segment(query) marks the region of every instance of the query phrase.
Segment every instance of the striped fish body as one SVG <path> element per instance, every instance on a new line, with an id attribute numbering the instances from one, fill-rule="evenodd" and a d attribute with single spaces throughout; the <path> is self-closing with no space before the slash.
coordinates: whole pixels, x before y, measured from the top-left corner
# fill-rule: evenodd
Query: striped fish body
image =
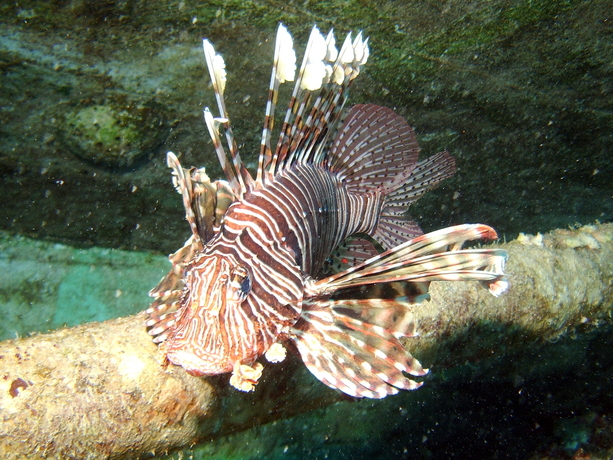
<path id="1" fill-rule="evenodd" d="M 333 34 L 324 38 L 314 27 L 297 79 L 293 67 L 294 57 L 290 34 L 280 25 L 278 35 L 257 177 L 249 175 L 239 156 L 223 98 L 226 66 L 207 41 L 203 45 L 221 115 L 216 118 L 206 109 L 205 120 L 228 182 L 210 180 L 203 169 L 183 169 L 174 153 L 167 154 L 175 186 L 181 194 L 192 233 L 184 247 L 169 257 L 174 267 L 150 293 L 155 301 L 147 311 L 149 332 L 169 362 L 181 366 L 194 376 L 232 372 L 230 383 L 242 391 L 252 391 L 262 372 L 261 356 L 274 363 L 285 358 L 284 344 L 297 351 L 311 372 L 324 383 L 353 396 L 377 398 L 422 385 L 404 375 L 422 376 L 426 372 L 404 347 L 400 338 L 416 334 L 410 306 L 426 298 L 429 283 L 434 280 L 478 280 L 496 295 L 507 289 L 503 271 L 506 254 L 498 249 L 461 249 L 465 240 L 496 239 L 495 230 L 483 225 L 462 225 L 425 235 L 404 215 L 408 206 L 455 171 L 455 160 L 445 151 L 419 162 L 416 138 L 406 121 L 389 109 L 368 104 L 355 106 L 342 116 L 348 88 L 368 56 L 367 42 L 359 35 L 354 41 L 348 36 L 340 51 L 336 50 Z M 296 78 L 296 84 L 274 154 L 269 145 L 278 85 Z M 226 135 L 229 160 L 221 140 L 223 131 Z"/>
<path id="2" fill-rule="evenodd" d="M 288 332 L 300 316 L 303 297 L 305 275 L 317 276 L 333 249 L 350 235 L 357 233 L 374 233 L 383 202 L 381 194 L 351 195 L 338 177 L 323 168 L 312 165 L 297 165 L 278 175 L 269 185 L 249 193 L 228 208 L 220 232 L 186 267 L 185 284 L 189 287 L 182 302 L 184 307 L 174 332 L 165 345 L 168 359 L 196 374 L 214 374 L 232 371 L 235 362 L 252 363 Z"/>

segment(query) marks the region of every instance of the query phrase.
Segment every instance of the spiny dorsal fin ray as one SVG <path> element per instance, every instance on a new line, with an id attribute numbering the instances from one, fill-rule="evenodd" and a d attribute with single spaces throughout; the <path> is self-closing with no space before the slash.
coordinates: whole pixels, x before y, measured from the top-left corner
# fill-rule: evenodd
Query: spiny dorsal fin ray
<path id="1" fill-rule="evenodd" d="M 274 126 L 274 115 L 278 94 L 280 84 L 285 82 L 294 80 L 296 68 L 296 55 L 294 50 L 292 37 L 284 26 L 281 23 L 278 28 L 275 44 L 275 49 L 274 60 L 270 83 L 260 150 L 256 182 L 263 185 L 266 178 L 265 172 L 272 160 L 272 154 L 270 146 L 270 142 L 271 132 Z"/>
<path id="2" fill-rule="evenodd" d="M 224 118 L 214 118 L 207 106 L 204 111 L 204 119 L 207 127 L 220 163 L 225 176 L 236 195 L 240 197 L 242 196 L 246 189 L 240 179 L 240 175 L 237 175 L 232 165 L 228 160 L 225 150 L 221 142 L 221 139 L 219 127 L 228 120 Z"/>
<path id="3" fill-rule="evenodd" d="M 347 89 L 368 58 L 367 40 L 363 40 L 360 33 L 353 42 L 349 33 L 339 53 L 336 49 L 334 38 L 331 32 L 326 39 L 314 27 L 295 86 L 293 94 L 270 170 L 272 175 L 296 162 L 316 162 L 319 154 L 327 142 L 327 137 L 338 120 L 347 97 Z M 315 91 L 319 92 L 313 102 Z"/>
<path id="4" fill-rule="evenodd" d="M 323 86 L 304 124 L 304 129 L 300 132 L 292 144 L 291 153 L 286 161 L 286 166 L 296 162 L 305 163 L 309 162 L 316 163 L 321 162 L 326 155 L 329 134 L 333 134 L 348 96 L 348 89 L 354 78 L 359 74 L 360 68 L 366 61 L 368 54 L 367 40 L 363 40 L 361 31 L 353 42 L 350 34 L 348 34 L 333 65 L 327 67 L 327 84 Z"/>
<path id="5" fill-rule="evenodd" d="M 167 164 L 172 169 L 173 183 L 176 189 L 182 196 L 187 220 L 192 231 L 192 235 L 204 245 L 215 234 L 220 224 L 223 215 L 228 207 L 236 198 L 230 185 L 224 181 L 217 181 L 211 182 L 204 168 L 196 168 L 186 169 L 182 167 L 174 152 L 167 152 Z"/>
<path id="6" fill-rule="evenodd" d="M 423 282 L 438 280 L 472 280 L 485 282 L 491 293 L 498 296 L 507 286 L 504 274 L 504 266 L 507 256 L 505 251 L 500 249 L 480 249 L 462 250 L 461 246 L 466 241 L 481 239 L 492 240 L 497 238 L 496 232 L 490 227 L 479 224 L 467 224 L 447 228 L 423 235 L 374 257 L 355 267 L 321 280 L 314 281 L 310 289 L 313 295 L 329 295 L 339 289 L 350 288 L 366 284 L 375 284 L 381 282 L 404 281 Z"/>
<path id="7" fill-rule="evenodd" d="M 376 299 L 362 299 L 364 300 L 322 301 L 314 302 L 306 306 L 299 320 L 291 331 L 291 335 L 305 364 L 316 377 L 329 386 L 356 397 L 382 398 L 388 395 L 397 393 L 399 389 L 411 390 L 418 388 L 421 384 L 405 377 L 403 372 L 418 376 L 428 373 L 415 358 L 403 346 L 397 338 L 414 333 L 415 326 L 409 305 L 401 302 Z"/>
<path id="8" fill-rule="evenodd" d="M 272 175 L 277 169 L 277 165 L 284 162 L 286 156 L 291 147 L 291 142 L 298 126 L 302 125 L 302 117 L 311 97 L 311 92 L 322 83 L 315 80 L 324 60 L 330 60 L 336 51 L 332 30 L 324 42 L 325 50 L 322 54 L 322 41 L 323 37 L 315 25 L 311 32 L 306 48 L 304 57 L 294 87 L 292 95 L 279 136 L 276 149 L 269 170 Z"/>
<path id="9" fill-rule="evenodd" d="M 217 119 L 212 116 L 207 117 L 208 108 L 205 111 L 205 120 L 214 143 L 217 154 L 227 179 L 231 185 L 235 194 L 240 197 L 247 191 L 254 189 L 254 181 L 241 160 L 236 142 L 233 134 L 229 116 L 226 109 L 224 99 L 224 95 L 226 80 L 225 64 L 221 55 L 215 53 L 214 47 L 206 38 L 203 42 L 203 47 L 205 58 L 213 86 L 220 115 Z M 232 167 L 227 161 L 226 153 L 220 141 L 219 125 L 223 125 L 225 130 L 226 138 L 228 145 L 232 162 Z"/>
<path id="10" fill-rule="evenodd" d="M 176 155 L 172 152 L 167 152 L 167 166 L 172 169 L 172 174 L 173 184 L 178 193 L 182 194 L 182 199 L 186 215 L 186 219 L 189 224 L 194 237 L 201 239 L 201 233 L 197 226 L 195 214 L 192 207 L 193 199 L 193 189 L 189 172 L 182 167 Z"/>

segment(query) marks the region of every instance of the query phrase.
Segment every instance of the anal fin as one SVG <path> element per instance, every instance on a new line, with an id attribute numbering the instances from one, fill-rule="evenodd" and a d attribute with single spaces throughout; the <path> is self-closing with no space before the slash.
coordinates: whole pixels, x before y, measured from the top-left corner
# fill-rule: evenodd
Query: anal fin
<path id="1" fill-rule="evenodd" d="M 379 219 L 378 225 L 373 237 L 384 249 L 388 250 L 396 246 L 423 234 L 421 229 L 415 221 L 409 220 L 403 215 L 398 216 L 392 215 L 382 215 Z"/>

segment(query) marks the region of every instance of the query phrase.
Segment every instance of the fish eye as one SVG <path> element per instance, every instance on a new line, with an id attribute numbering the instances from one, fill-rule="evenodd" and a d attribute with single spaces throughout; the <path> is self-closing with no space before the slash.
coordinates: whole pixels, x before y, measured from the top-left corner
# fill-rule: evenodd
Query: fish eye
<path id="1" fill-rule="evenodd" d="M 244 295 L 247 295 L 251 289 L 251 280 L 249 276 L 245 276 L 240 284 L 240 286 L 241 290 Z"/>
<path id="2" fill-rule="evenodd" d="M 232 269 L 229 280 L 230 292 L 235 293 L 231 296 L 240 301 L 244 300 L 249 293 L 251 289 L 251 278 L 249 273 L 246 267 L 241 266 L 237 266 Z"/>

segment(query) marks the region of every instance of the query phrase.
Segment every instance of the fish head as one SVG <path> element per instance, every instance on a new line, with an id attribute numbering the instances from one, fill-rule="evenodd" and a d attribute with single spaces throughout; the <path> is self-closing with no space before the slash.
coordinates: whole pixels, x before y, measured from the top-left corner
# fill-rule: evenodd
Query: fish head
<path id="1" fill-rule="evenodd" d="M 269 348 L 288 327 L 295 323 L 300 315 L 303 285 L 302 275 L 297 265 L 285 264 L 282 273 L 275 273 L 267 263 L 268 257 L 272 256 L 271 252 L 256 258 L 241 257 L 233 247 L 220 250 L 213 245 L 196 257 L 188 266 L 186 270 L 184 291 L 173 330 L 163 345 L 167 359 L 174 364 L 182 366 L 192 375 L 213 375 L 232 371 L 236 363 L 251 364 Z"/>

